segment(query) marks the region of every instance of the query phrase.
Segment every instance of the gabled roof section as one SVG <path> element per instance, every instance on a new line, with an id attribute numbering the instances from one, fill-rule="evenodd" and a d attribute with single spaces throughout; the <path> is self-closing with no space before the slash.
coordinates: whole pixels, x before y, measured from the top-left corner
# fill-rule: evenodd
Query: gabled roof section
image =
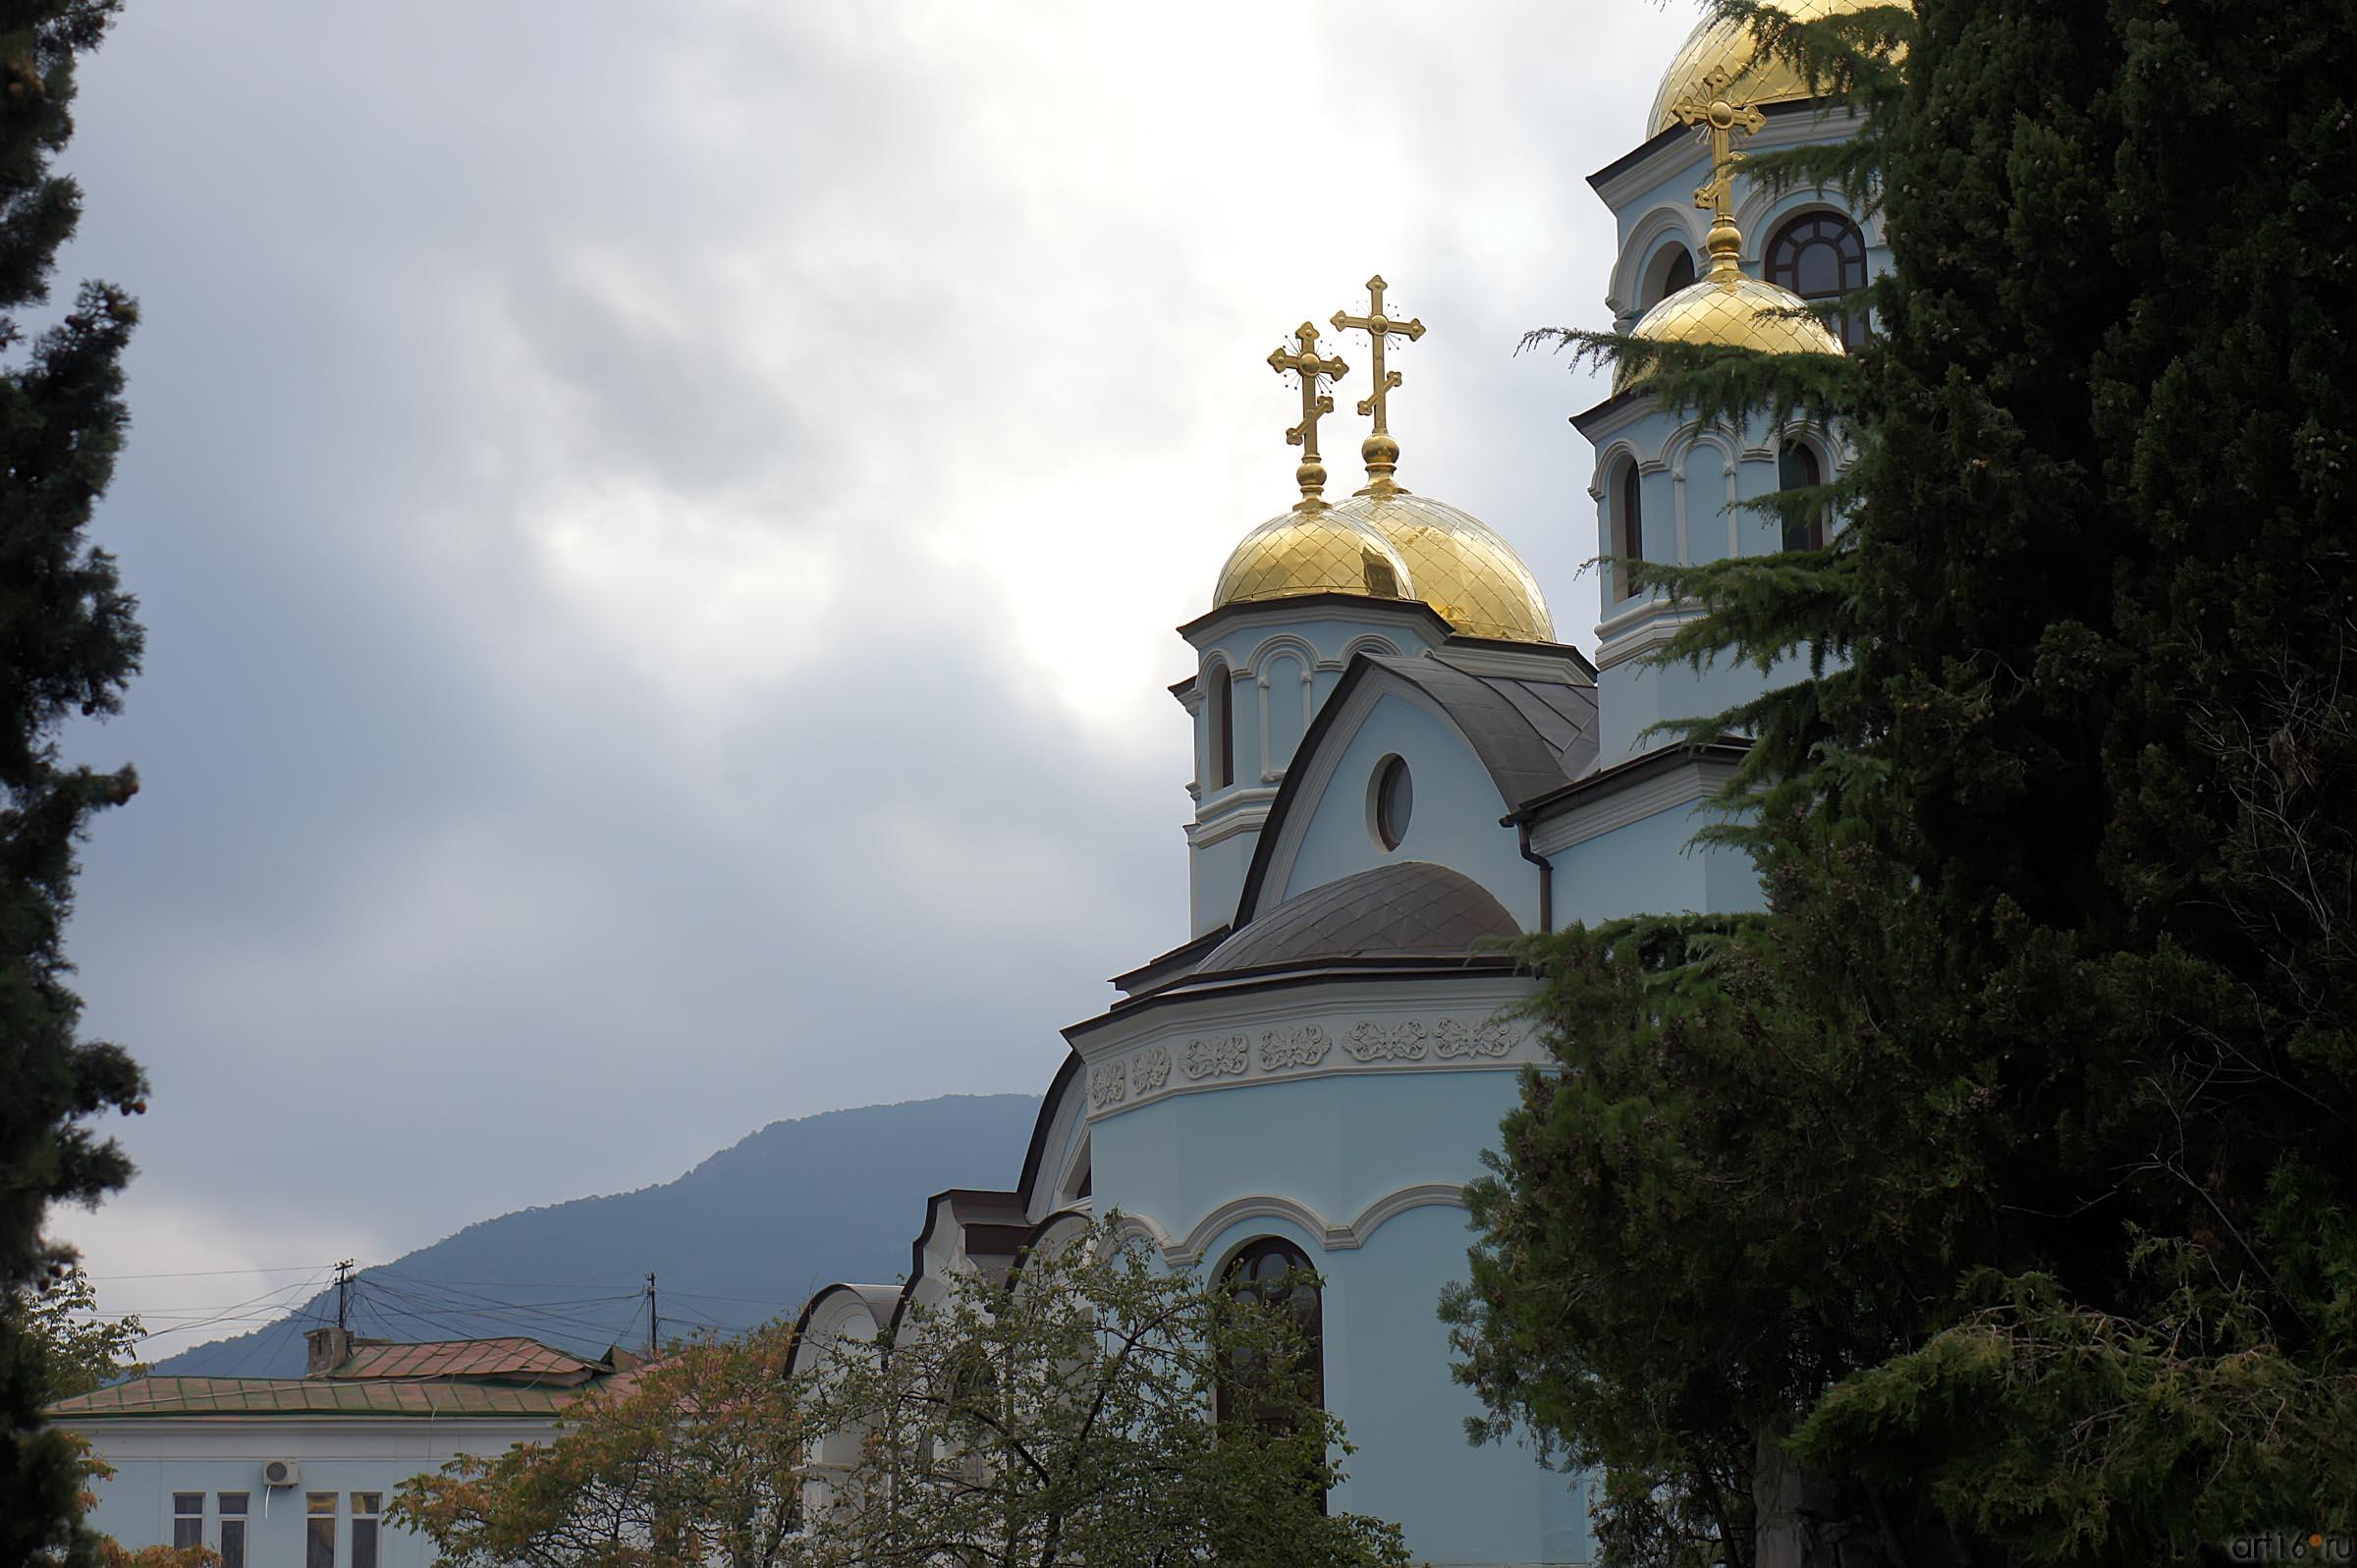
<path id="1" fill-rule="evenodd" d="M 486 1339 L 413 1343 L 368 1339 L 354 1339 L 352 1353 L 346 1360 L 318 1376 L 333 1379 L 390 1379 L 523 1380 L 562 1385 L 582 1382 L 612 1371 L 611 1367 L 519 1336 Z"/>
<path id="2" fill-rule="evenodd" d="M 1291 813 L 1316 805 L 1303 799 L 1304 782 L 1316 771 L 1303 765 L 1331 741 L 1361 688 L 1382 683 L 1415 693 L 1441 711 L 1463 737 L 1488 772 L 1507 811 L 1564 787 L 1592 768 L 1597 756 L 1595 689 L 1589 684 L 1543 680 L 1530 676 L 1477 674 L 1435 657 L 1375 656 L 1358 654 L 1306 731 L 1261 832 L 1231 929 L 1239 936 L 1257 915 L 1269 869 Z"/>
<path id="3" fill-rule="evenodd" d="M 142 1377 L 57 1402 L 47 1412 L 55 1419 L 268 1415 L 388 1416 L 548 1416 L 615 1379 L 632 1381 L 642 1360 L 618 1350 L 605 1360 L 591 1360 L 520 1336 L 430 1342 L 352 1338 L 339 1328 L 312 1329 L 313 1353 L 340 1358 L 298 1379 Z"/>

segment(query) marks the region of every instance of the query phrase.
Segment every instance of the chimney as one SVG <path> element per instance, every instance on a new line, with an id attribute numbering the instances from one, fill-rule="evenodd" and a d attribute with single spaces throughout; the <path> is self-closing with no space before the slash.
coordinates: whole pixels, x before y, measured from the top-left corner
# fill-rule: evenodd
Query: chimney
<path id="1" fill-rule="evenodd" d="M 327 1376 L 351 1357 L 354 1338 L 346 1328 L 339 1326 L 324 1326 L 308 1330 L 305 1336 L 308 1349 L 304 1378 L 317 1378 Z"/>

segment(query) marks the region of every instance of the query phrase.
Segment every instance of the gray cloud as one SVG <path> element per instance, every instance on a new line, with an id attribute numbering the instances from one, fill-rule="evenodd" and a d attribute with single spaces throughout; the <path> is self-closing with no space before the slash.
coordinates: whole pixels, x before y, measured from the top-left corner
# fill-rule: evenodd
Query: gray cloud
<path id="1" fill-rule="evenodd" d="M 148 787 L 92 840 L 75 943 L 94 1027 L 132 1043 L 156 1078 L 155 1111 L 127 1133 L 144 1175 L 101 1215 L 61 1217 L 103 1274 L 383 1256 L 495 1211 L 659 1179 L 770 1118 L 937 1092 L 1038 1089 L 1107 976 L 1183 938 L 1185 725 L 1161 687 L 1186 668 L 1172 625 L 1199 612 L 1226 550 L 1288 498 L 1285 394 L 1258 359 L 1294 319 L 1329 315 L 1379 266 L 1434 332 L 1403 359 L 1403 479 L 1490 518 L 1524 548 L 1573 640 L 1594 622 L 1585 452 L 1562 421 L 1593 390 L 1511 348 L 1527 326 L 1599 317 L 1611 221 L 1580 181 L 1638 139 L 1654 74 L 1691 18 L 1647 7 L 1210 5 L 1172 17 L 1075 0 L 421 4 L 359 10 L 271 0 L 137 1 L 87 75 L 74 164 L 90 207 L 71 267 L 130 286 L 148 311 L 133 359 L 135 442 L 98 526 L 144 601 L 152 657 L 125 719 L 75 741 L 96 759 L 134 758 Z"/>

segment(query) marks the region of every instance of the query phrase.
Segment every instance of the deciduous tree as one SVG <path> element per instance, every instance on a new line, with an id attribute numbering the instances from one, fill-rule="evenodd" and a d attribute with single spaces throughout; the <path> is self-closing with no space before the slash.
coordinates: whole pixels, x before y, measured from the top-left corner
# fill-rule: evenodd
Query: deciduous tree
<path id="1" fill-rule="evenodd" d="M 1216 1283 L 1167 1271 L 1112 1216 L 1062 1244 L 1035 1249 L 1008 1280 L 977 1272 L 958 1278 L 943 1301 L 911 1307 L 884 1339 L 827 1346 L 813 1384 L 817 1427 L 858 1435 L 855 1459 L 823 1477 L 831 1500 L 811 1521 L 830 1561 L 898 1568 L 956 1562 L 974 1568 L 1158 1568 L 1216 1563 L 1232 1568 L 1390 1568 L 1406 1563 L 1397 1529 L 1368 1517 L 1329 1513 L 1324 1502 L 1348 1449 L 1339 1423 L 1317 1402 L 1300 1325 L 1281 1313 L 1233 1298 Z"/>
<path id="2" fill-rule="evenodd" d="M 418 1532 L 456 1568 L 791 1568 L 808 1561 L 799 1528 L 805 1438 L 798 1385 L 786 1375 L 790 1330 L 774 1325 L 738 1339 L 676 1344 L 662 1360 L 623 1374 L 568 1410 L 552 1441 L 520 1445 L 495 1456 L 465 1456 L 397 1489 L 387 1514 L 392 1524 Z"/>

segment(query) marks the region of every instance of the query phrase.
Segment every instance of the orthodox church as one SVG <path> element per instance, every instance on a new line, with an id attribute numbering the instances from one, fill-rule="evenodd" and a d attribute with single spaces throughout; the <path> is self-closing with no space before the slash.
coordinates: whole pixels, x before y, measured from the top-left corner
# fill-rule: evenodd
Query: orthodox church
<path id="1" fill-rule="evenodd" d="M 1005 1271 L 1024 1247 L 1117 1208 L 1175 1268 L 1242 1283 L 1313 1269 L 1324 1395 L 1357 1448 L 1333 1506 L 1397 1520 L 1416 1559 L 1438 1565 L 1588 1563 L 1594 1555 L 1585 1486 L 1516 1446 L 1469 1446 L 1470 1393 L 1453 1384 L 1437 1296 L 1467 1268 L 1463 1192 L 1516 1096 L 1516 1072 L 1550 1059 L 1528 1025 L 1505 1016 L 1532 986 L 1498 949 L 1499 939 L 1640 912 L 1744 909 L 1760 896 L 1747 859 L 1689 841 L 1742 755 L 1739 739 L 1692 750 L 1648 736 L 1657 722 L 1725 710 L 1762 680 L 1756 671 L 1659 669 L 1644 662 L 1692 612 L 1619 578 L 1618 561 L 1702 563 L 1823 543 L 1740 503 L 1834 475 L 1846 460 L 1837 429 L 1698 423 L 1660 404 L 1635 369 L 1572 423 L 1591 449 L 1597 555 L 1609 564 L 1594 663 L 1563 641 L 1535 579 L 1501 531 L 1401 482 L 1386 347 L 1426 329 L 1386 314 L 1385 281 L 1373 279 L 1365 314 L 1336 313 L 1333 349 L 1306 323 L 1269 360 L 1299 385 L 1299 500 L 1241 537 L 1199 618 L 1178 628 L 1192 655 L 1173 692 L 1192 730 L 1189 940 L 1114 980 L 1121 1000 L 1064 1033 L 1069 1048 L 1010 1190 L 945 1192 L 930 1201 L 904 1284 L 828 1286 L 802 1309 L 802 1344 L 874 1333 L 962 1270 Z M 1823 190 L 1772 193 L 1739 178 L 1741 147 L 1776 148 L 1845 135 L 1845 118 L 1734 27 L 1705 23 L 1671 62 L 1639 142 L 1589 181 L 1617 225 L 1618 258 L 1605 286 L 1617 328 L 1643 339 L 1837 355 L 1844 338 L 1797 309 L 1861 287 L 1885 258 L 1875 223 Z M 1319 429 L 1363 344 L 1364 483 L 1330 501 Z M 1857 0 L 1792 0 L 1803 18 L 1850 8 Z"/>

